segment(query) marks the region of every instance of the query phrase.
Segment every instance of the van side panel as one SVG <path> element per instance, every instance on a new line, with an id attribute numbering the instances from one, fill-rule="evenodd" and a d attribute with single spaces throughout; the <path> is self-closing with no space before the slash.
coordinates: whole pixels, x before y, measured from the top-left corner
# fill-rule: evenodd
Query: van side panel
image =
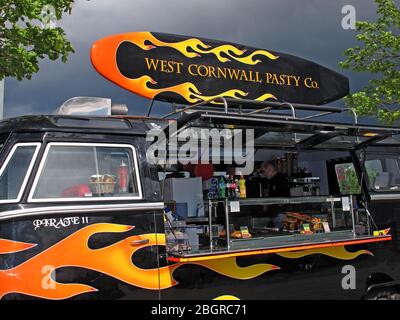
<path id="1" fill-rule="evenodd" d="M 36 216 L 9 221 L 0 221 L 0 296 L 4 299 L 30 299 L 34 298 L 51 299 L 88 299 L 92 300 L 103 299 L 158 299 L 159 292 L 156 237 L 154 220 L 155 210 L 137 210 L 116 210 L 111 213 L 95 213 Z"/>

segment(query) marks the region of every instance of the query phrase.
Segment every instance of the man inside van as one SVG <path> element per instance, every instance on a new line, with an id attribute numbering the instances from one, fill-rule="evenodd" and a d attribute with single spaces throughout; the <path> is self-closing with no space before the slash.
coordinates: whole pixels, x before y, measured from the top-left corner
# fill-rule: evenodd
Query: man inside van
<path id="1" fill-rule="evenodd" d="M 290 190 L 288 182 L 284 174 L 278 172 L 277 167 L 274 161 L 264 161 L 261 166 L 261 171 L 263 175 L 268 179 L 267 185 L 268 189 L 268 197 L 290 197 Z"/>
<path id="2" fill-rule="evenodd" d="M 278 171 L 275 162 L 271 161 L 264 161 L 261 166 L 261 171 L 263 175 L 267 178 L 268 197 L 290 197 L 290 190 L 288 181 L 285 175 Z M 268 223 L 274 228 L 281 229 L 283 226 L 283 221 L 286 215 L 284 212 L 284 208 L 278 205 L 270 205 L 268 206 L 264 206 L 263 210 L 269 219 Z"/>

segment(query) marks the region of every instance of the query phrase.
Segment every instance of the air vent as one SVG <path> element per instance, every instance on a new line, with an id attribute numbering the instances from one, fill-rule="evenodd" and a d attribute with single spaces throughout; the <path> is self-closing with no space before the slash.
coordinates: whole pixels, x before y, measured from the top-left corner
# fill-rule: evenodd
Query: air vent
<path id="1" fill-rule="evenodd" d="M 91 97 L 73 97 L 64 102 L 55 112 L 55 114 L 62 115 L 76 115 L 99 116 L 124 115 L 128 115 L 128 107 L 124 104 L 112 103 L 111 98 Z"/>

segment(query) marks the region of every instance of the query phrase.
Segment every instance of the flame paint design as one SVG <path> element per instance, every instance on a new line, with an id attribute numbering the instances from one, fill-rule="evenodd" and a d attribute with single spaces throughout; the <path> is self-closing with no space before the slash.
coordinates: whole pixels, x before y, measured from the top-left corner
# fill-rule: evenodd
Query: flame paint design
<path id="1" fill-rule="evenodd" d="M 246 64 L 253 65 L 261 62 L 253 58 L 258 55 L 263 55 L 273 60 L 279 58 L 266 51 L 262 50 L 258 50 L 247 56 L 243 57 L 244 51 L 237 48 L 231 45 L 223 45 L 215 48 L 211 48 L 198 39 L 188 39 L 183 41 L 172 43 L 163 42 L 154 37 L 150 32 L 133 32 L 131 33 L 123 34 L 107 37 L 97 41 L 93 46 L 91 50 L 91 60 L 94 67 L 99 73 L 112 82 L 130 91 L 149 99 L 152 99 L 159 94 L 169 92 L 178 94 L 189 103 L 196 103 L 202 101 L 214 99 L 218 97 L 242 98 L 248 95 L 248 93 L 238 89 L 232 89 L 212 96 L 203 94 L 193 83 L 189 82 L 182 83 L 174 86 L 156 89 L 148 86 L 158 84 L 150 76 L 144 75 L 135 79 L 131 79 L 123 76 L 119 70 L 115 60 L 115 53 L 119 45 L 125 41 L 130 41 L 139 47 L 144 50 L 150 50 L 158 47 L 170 47 L 176 49 L 187 57 L 192 58 L 197 57 L 201 54 L 214 54 L 223 63 L 231 60 L 220 55 L 223 53 L 233 59 Z M 276 99 L 276 97 L 268 92 L 255 99 L 256 100 L 263 101 L 267 99 Z M 147 41 L 153 44 L 146 45 Z M 192 52 L 187 49 L 196 51 Z"/>
<path id="2" fill-rule="evenodd" d="M 124 86 L 128 87 L 132 86 L 142 88 L 141 94 L 146 97 L 150 96 L 153 97 L 161 93 L 170 92 L 178 94 L 190 103 L 196 103 L 202 101 L 214 99 L 218 97 L 222 97 L 241 98 L 245 97 L 247 93 L 241 90 L 236 89 L 232 89 L 221 93 L 220 94 L 211 96 L 203 95 L 193 83 L 187 82 L 177 85 L 169 87 L 158 89 L 149 88 L 148 83 L 153 85 L 157 83 L 149 76 L 146 75 L 136 79 L 131 79 L 125 78 Z M 277 99 L 274 95 L 267 93 L 254 100 L 263 101 L 267 99 Z"/>
<path id="3" fill-rule="evenodd" d="M 246 50 L 241 50 L 232 45 L 223 45 L 213 48 L 200 40 L 195 38 L 193 38 L 173 43 L 161 41 L 149 32 L 138 32 L 134 33 L 131 33 L 128 40 L 130 41 L 144 50 L 151 50 L 157 47 L 169 47 L 178 51 L 188 58 L 193 58 L 201 56 L 200 54 L 213 54 L 221 62 L 228 62 L 232 59 L 244 64 L 253 65 L 258 64 L 262 60 L 254 60 L 254 57 L 258 55 L 264 56 L 272 60 L 278 59 L 279 57 L 265 50 L 257 50 L 247 56 L 243 56 L 246 52 Z M 145 41 L 151 42 L 153 45 L 146 45 Z M 223 57 L 222 54 L 226 55 L 230 58 Z M 190 48 L 193 51 L 189 51 Z"/>
<path id="4" fill-rule="evenodd" d="M 181 262 L 163 267 L 151 269 L 143 269 L 136 266 L 132 261 L 132 257 L 135 252 L 145 247 L 157 245 L 166 246 L 166 234 L 146 234 L 130 236 L 109 246 L 97 249 L 89 249 L 88 244 L 89 238 L 96 233 L 107 232 L 126 232 L 134 228 L 133 226 L 107 223 L 97 223 L 85 227 L 77 231 L 45 250 L 13 268 L 0 271 L 0 298 L 9 293 L 20 293 L 41 298 L 54 299 L 66 299 L 80 294 L 98 291 L 94 287 L 77 283 L 58 283 L 54 277 L 54 270 L 64 267 L 78 267 L 93 270 L 108 275 L 133 286 L 152 290 L 165 289 L 177 285 L 177 281 L 173 277 L 173 272 L 183 264 L 196 264 L 228 277 L 241 280 L 252 279 L 270 271 L 281 269 L 277 266 L 262 263 L 244 267 L 239 267 L 235 257 L 219 258 L 193 262 Z M 354 252 L 347 251 L 344 246 L 336 247 L 320 248 L 278 253 L 277 254 L 285 258 L 294 259 L 313 254 L 322 254 L 344 260 L 351 260 L 363 254 L 373 254 L 365 249 Z M 15 252 L 32 248 L 36 244 L 32 244 L 0 239 L 0 253 L 7 253 Z M 134 240 L 148 240 L 146 244 L 134 245 Z M 46 281 L 50 281 L 52 285 L 45 285 Z"/>
<path id="5" fill-rule="evenodd" d="M 213 299 L 214 300 L 241 300 L 237 297 L 232 295 L 222 295 L 220 296 L 219 296 Z"/>
<path id="6" fill-rule="evenodd" d="M 54 281 L 53 288 L 45 288 L 42 284 L 44 276 L 42 267 L 47 266 L 54 270 L 62 267 L 71 266 L 86 268 L 107 274 L 132 285 L 148 289 L 159 289 L 158 276 L 160 272 L 162 288 L 170 287 L 176 283 L 170 275 L 174 268 L 142 269 L 131 263 L 131 257 L 138 249 L 148 246 L 157 244 L 157 234 L 147 234 L 139 236 L 132 236 L 107 247 L 93 250 L 88 247 L 88 240 L 93 234 L 101 232 L 125 232 L 131 230 L 132 226 L 103 223 L 99 223 L 85 227 L 21 264 L 11 269 L 0 271 L 0 297 L 11 292 L 19 292 L 33 296 L 51 299 L 61 299 L 71 297 L 79 294 L 98 290 L 90 286 L 72 283 L 65 284 Z M 139 239 L 148 239 L 150 243 L 140 246 L 131 246 L 132 241 Z"/>
<path id="7" fill-rule="evenodd" d="M 269 271 L 281 269 L 279 267 L 269 264 L 257 264 L 245 267 L 239 267 L 236 261 L 236 257 L 228 257 L 228 258 L 208 260 L 201 261 L 195 262 L 187 262 L 193 264 L 197 264 L 205 267 L 223 275 L 229 276 L 229 277 L 241 280 L 245 280 L 254 278 Z"/>
<path id="8" fill-rule="evenodd" d="M 102 232 L 125 232 L 131 230 L 133 226 L 104 223 L 97 223 L 81 229 L 19 265 L 13 268 L 5 270 L 0 270 L 0 298 L 9 293 L 21 293 L 37 297 L 51 299 L 63 299 L 75 296 L 79 294 L 97 291 L 97 289 L 87 285 L 76 283 L 58 283 L 53 276 L 55 270 L 64 267 L 79 267 L 97 271 L 108 275 L 134 286 L 154 290 L 169 288 L 177 284 L 172 275 L 174 271 L 184 263 L 179 263 L 155 269 L 142 269 L 133 264 L 131 258 L 136 251 L 147 246 L 158 245 L 165 245 L 165 234 L 145 234 L 138 236 L 131 236 L 104 248 L 92 249 L 88 248 L 88 240 L 94 234 Z M 237 279 L 250 279 L 268 271 L 277 269 L 278 267 L 266 264 L 260 264 L 242 268 L 237 265 L 236 259 L 229 259 L 216 262 L 212 260 L 196 263 L 223 275 Z M 148 243 L 140 245 L 132 245 L 132 241 L 148 239 Z M 51 273 L 51 286 L 44 285 L 46 276 Z"/>
<path id="9" fill-rule="evenodd" d="M 0 254 L 3 254 L 14 253 L 26 250 L 36 246 L 36 244 L 27 243 L 15 241 L 4 239 L 0 239 Z"/>
<path id="10" fill-rule="evenodd" d="M 348 252 L 344 246 L 336 246 L 338 247 L 333 247 L 319 248 L 296 251 L 286 252 L 275 253 L 281 256 L 286 258 L 293 259 L 301 258 L 309 255 L 316 254 L 321 254 L 329 256 L 335 258 L 343 260 L 352 260 L 363 254 L 373 255 L 371 251 L 365 250 L 359 250 L 355 252 Z"/>

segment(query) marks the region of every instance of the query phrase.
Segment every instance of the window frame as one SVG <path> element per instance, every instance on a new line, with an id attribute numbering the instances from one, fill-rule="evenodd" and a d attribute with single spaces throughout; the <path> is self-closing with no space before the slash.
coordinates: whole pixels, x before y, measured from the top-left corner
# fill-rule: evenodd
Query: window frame
<path id="1" fill-rule="evenodd" d="M 400 189 L 392 189 L 394 190 L 386 189 L 382 189 L 382 190 L 374 188 L 375 187 L 371 186 L 368 174 L 366 176 L 366 180 L 369 194 L 371 195 L 371 199 L 376 199 L 382 196 L 384 197 L 389 195 L 391 199 L 400 199 Z M 386 155 L 395 155 L 399 158 L 396 164 L 398 167 L 400 173 L 400 165 L 399 167 L 400 157 L 400 153 L 392 152 L 385 149 L 378 155 L 382 155 L 386 157 L 384 158 L 385 162 L 387 159 Z M 382 164 L 382 160 L 378 157 L 377 156 L 378 159 L 375 158 L 371 159 L 366 159 L 366 161 L 371 161 L 376 160 L 380 161 L 382 168 L 383 168 Z M 367 156 L 373 154 L 378 154 L 377 150 L 373 150 L 375 151 L 367 151 Z M 367 171 L 367 169 L 364 163 L 364 167 L 363 170 Z"/>
<path id="2" fill-rule="evenodd" d="M 80 202 L 103 201 L 112 201 L 135 200 L 143 200 L 143 196 L 142 187 L 137 156 L 137 149 L 133 145 L 129 144 L 98 143 L 90 143 L 60 142 L 49 142 L 46 146 L 46 148 L 42 158 L 29 194 L 28 198 L 28 202 L 32 203 L 45 202 Z M 86 147 L 98 147 L 121 148 L 128 148 L 132 150 L 133 160 L 133 168 L 135 171 L 134 177 L 135 176 L 138 189 L 138 195 L 133 196 L 111 197 L 87 197 L 61 198 L 35 198 L 33 197 L 37 187 L 40 177 L 42 173 L 49 153 L 52 146 L 63 146 L 67 147 L 71 146 Z"/>
<path id="3" fill-rule="evenodd" d="M 8 154 L 0 170 L 0 177 L 1 177 L 15 153 L 18 147 L 33 146 L 36 148 L 31 159 L 29 165 L 18 193 L 17 198 L 13 199 L 0 199 L 0 204 L 9 203 L 16 203 L 20 202 L 24 193 L 35 163 L 38 156 L 41 145 L 41 142 L 28 142 L 24 143 L 18 143 L 14 144 L 11 150 Z"/>

